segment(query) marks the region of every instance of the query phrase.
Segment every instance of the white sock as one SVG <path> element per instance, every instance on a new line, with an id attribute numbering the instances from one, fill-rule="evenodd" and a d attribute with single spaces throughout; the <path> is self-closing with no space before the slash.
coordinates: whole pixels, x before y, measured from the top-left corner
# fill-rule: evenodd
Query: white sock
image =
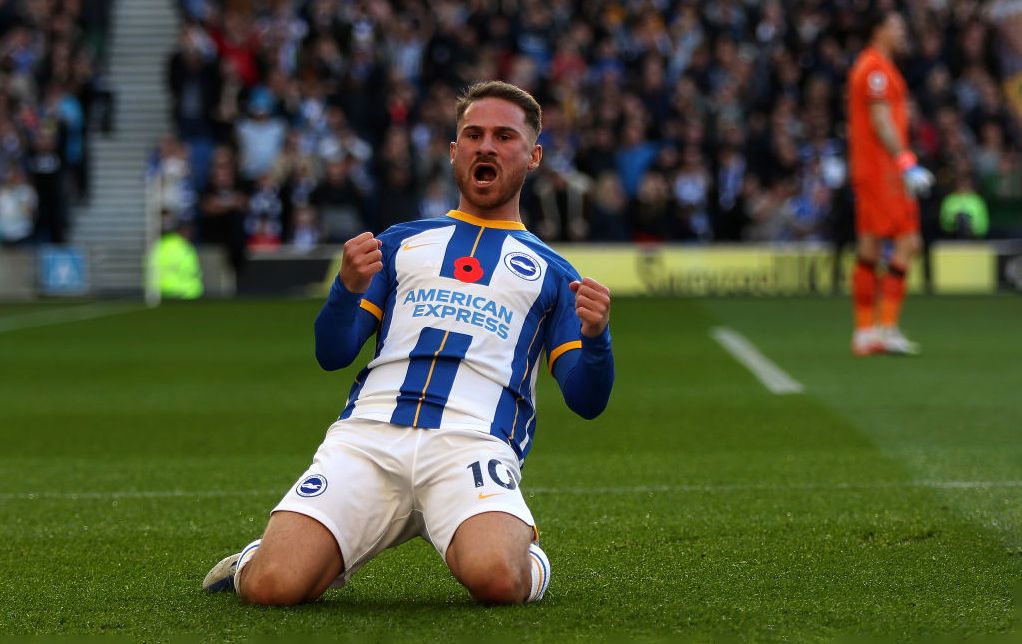
<path id="1" fill-rule="evenodd" d="M 244 548 L 238 561 L 236 570 L 234 574 L 234 583 L 235 589 L 237 589 L 242 569 L 251 559 L 254 554 L 261 544 L 261 539 L 257 539 Z"/>
<path id="2" fill-rule="evenodd" d="M 550 563 L 546 554 L 537 543 L 531 543 L 529 549 L 530 566 L 531 576 L 531 587 L 529 596 L 526 601 L 527 603 L 541 600 L 549 584 L 550 578 Z"/>

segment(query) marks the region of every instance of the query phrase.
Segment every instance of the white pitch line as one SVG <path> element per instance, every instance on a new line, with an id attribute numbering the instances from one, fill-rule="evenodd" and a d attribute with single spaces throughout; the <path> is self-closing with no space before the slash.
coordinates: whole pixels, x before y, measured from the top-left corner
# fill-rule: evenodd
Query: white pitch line
<path id="1" fill-rule="evenodd" d="M 726 327 L 716 327 L 710 330 L 710 334 L 733 358 L 744 366 L 771 392 L 778 395 L 801 393 L 804 389 L 803 385 L 794 379 L 758 350 L 752 343 L 739 333 Z"/>
<path id="2" fill-rule="evenodd" d="M 986 481 L 962 481 L 915 480 L 899 482 L 847 483 L 759 484 L 752 483 L 716 484 L 644 485 L 612 487 L 541 487 L 522 488 L 525 494 L 591 495 L 595 494 L 618 495 L 660 493 L 711 493 L 757 491 L 776 492 L 799 491 L 844 491 L 895 489 L 975 490 L 1010 489 L 1022 488 L 1022 480 Z M 231 498 L 251 496 L 282 496 L 286 489 L 271 490 L 154 490 L 59 492 L 16 492 L 0 493 L 0 501 L 29 500 L 102 500 L 180 498 Z"/>
<path id="3" fill-rule="evenodd" d="M 120 304 L 97 303 L 93 304 L 62 308 L 54 310 L 46 310 L 0 318 L 0 332 L 14 331 L 70 322 L 88 320 L 131 311 L 138 310 L 139 306 Z"/>

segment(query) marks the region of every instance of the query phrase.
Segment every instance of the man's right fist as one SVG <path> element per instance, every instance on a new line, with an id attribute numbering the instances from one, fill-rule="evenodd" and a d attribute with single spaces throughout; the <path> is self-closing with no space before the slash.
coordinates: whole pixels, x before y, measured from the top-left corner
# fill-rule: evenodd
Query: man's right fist
<path id="1" fill-rule="evenodd" d="M 382 242 L 376 239 L 371 232 L 365 232 L 345 242 L 343 249 L 343 253 L 339 276 L 343 284 L 348 291 L 354 293 L 365 293 L 368 289 L 374 275 L 382 270 Z"/>

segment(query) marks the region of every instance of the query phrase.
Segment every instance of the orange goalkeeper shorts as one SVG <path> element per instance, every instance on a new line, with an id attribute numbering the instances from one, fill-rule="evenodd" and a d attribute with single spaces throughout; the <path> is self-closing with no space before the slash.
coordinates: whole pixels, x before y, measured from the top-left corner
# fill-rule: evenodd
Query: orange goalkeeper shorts
<path id="1" fill-rule="evenodd" d="M 852 187 L 855 200 L 856 230 L 858 234 L 867 234 L 882 238 L 896 238 L 919 232 L 919 209 L 918 202 L 906 193 L 899 176 L 893 175 L 879 180 L 863 181 L 853 181 Z"/>

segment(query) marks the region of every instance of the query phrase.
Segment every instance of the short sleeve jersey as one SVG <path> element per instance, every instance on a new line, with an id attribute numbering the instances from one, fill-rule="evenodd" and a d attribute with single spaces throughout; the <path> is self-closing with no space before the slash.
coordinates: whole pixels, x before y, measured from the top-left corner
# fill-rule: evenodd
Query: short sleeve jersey
<path id="1" fill-rule="evenodd" d="M 858 182 L 879 181 L 884 177 L 897 172 L 895 162 L 878 137 L 871 122 L 870 105 L 874 102 L 881 101 L 889 104 L 896 132 L 903 146 L 908 146 L 908 95 L 906 83 L 893 62 L 874 48 L 868 46 L 860 55 L 850 71 L 848 88 L 850 168 L 852 180 Z"/>
<path id="2" fill-rule="evenodd" d="M 487 432 L 509 443 L 524 461 L 536 428 L 535 389 L 542 353 L 551 367 L 564 353 L 581 348 L 580 323 L 569 284 L 580 277 L 570 264 L 518 222 L 489 221 L 456 210 L 443 217 L 395 225 L 380 235 L 384 265 L 359 303 L 362 309 L 379 320 L 375 357 L 357 377 L 340 418 L 356 417 L 424 428 L 460 428 Z"/>

